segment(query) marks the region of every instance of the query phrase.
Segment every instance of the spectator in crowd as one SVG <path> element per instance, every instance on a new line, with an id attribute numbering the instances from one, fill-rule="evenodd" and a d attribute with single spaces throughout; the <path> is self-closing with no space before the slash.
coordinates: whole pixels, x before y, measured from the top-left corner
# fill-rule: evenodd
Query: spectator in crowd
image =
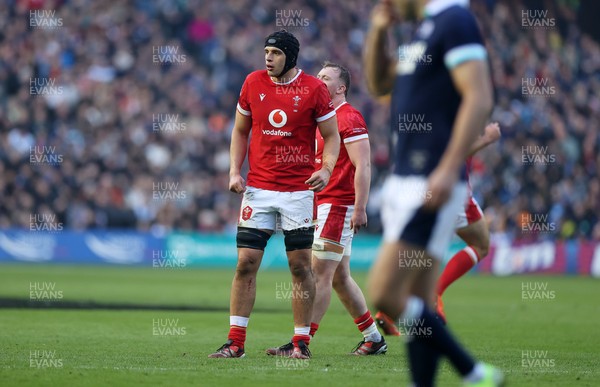
<path id="1" fill-rule="evenodd" d="M 245 74 L 263 64 L 250 51 L 273 29 L 288 28 L 304 43 L 298 65 L 309 73 L 316 73 L 325 59 L 348 64 L 350 73 L 362 74 L 361 54 L 369 13 L 370 2 L 322 0 L 283 3 L 272 0 L 240 0 L 232 2 L 192 0 L 185 2 L 116 0 L 111 2 L 44 0 L 8 0 L 0 5 L 0 227 L 28 227 L 30 214 L 51 212 L 70 229 L 129 228 L 160 233 L 175 229 L 205 232 L 234 232 L 240 197 L 228 193 L 228 145 L 237 96 Z M 503 129 L 502 141 L 477 156 L 471 176 L 477 199 L 486 210 L 492 234 L 526 238 L 548 235 L 523 232 L 522 219 L 546 219 L 557 230 L 549 235 L 566 239 L 577 238 L 600 239 L 600 45 L 578 29 L 574 2 L 542 2 L 553 25 L 547 29 L 523 26 L 522 15 L 526 1 L 471 0 L 471 5 L 485 34 L 496 91 L 496 107 L 491 120 L 498 121 Z M 378 232 L 377 192 L 389 168 L 388 109 L 369 97 L 362 77 L 357 76 L 348 100 L 363 114 L 370 129 L 373 160 L 372 190 L 368 231 Z M 529 94 L 524 81 L 549 87 Z M 398 31 L 398 40 L 407 38 L 411 29 Z"/>

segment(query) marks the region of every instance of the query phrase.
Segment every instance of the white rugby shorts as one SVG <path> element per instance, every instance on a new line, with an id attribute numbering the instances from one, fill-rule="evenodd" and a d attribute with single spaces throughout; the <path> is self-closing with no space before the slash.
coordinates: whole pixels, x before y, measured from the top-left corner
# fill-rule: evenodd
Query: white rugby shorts
<path id="1" fill-rule="evenodd" d="M 275 230 L 280 226 L 283 230 L 287 231 L 305 227 L 310 227 L 314 225 L 315 215 L 315 203 L 314 192 L 309 190 L 288 192 L 273 191 L 247 186 L 243 195 L 238 222 L 238 226 L 258 229 Z"/>
<path id="2" fill-rule="evenodd" d="M 405 176 L 391 175 L 387 179 L 383 187 L 382 219 L 384 231 L 384 241 L 391 242 L 403 241 L 422 248 L 431 256 L 437 259 L 442 260 L 448 248 L 452 236 L 455 231 L 457 215 L 464 208 L 468 191 L 466 182 L 460 182 L 455 185 L 448 201 L 436 211 L 426 211 L 421 207 L 430 195 L 427 189 L 427 176 Z"/>

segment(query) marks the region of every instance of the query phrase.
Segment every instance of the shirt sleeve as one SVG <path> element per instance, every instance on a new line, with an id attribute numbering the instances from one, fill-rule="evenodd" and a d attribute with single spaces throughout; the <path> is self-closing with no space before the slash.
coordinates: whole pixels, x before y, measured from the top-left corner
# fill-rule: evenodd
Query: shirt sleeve
<path id="1" fill-rule="evenodd" d="M 329 93 L 325 84 L 320 82 L 314 94 L 315 100 L 315 120 L 317 123 L 322 122 L 332 117 L 336 114 Z"/>
<path id="2" fill-rule="evenodd" d="M 482 37 L 475 19 L 473 15 L 468 10 L 464 10 L 454 20 L 449 29 L 444 35 L 444 61 L 447 68 L 452 69 L 462 63 L 473 60 L 479 60 L 484 61 L 487 57 L 487 52 L 484 45 Z"/>
<path id="3" fill-rule="evenodd" d="M 248 96 L 248 78 L 250 77 L 246 77 L 246 78 L 242 86 L 242 87 L 238 101 L 237 108 L 238 111 L 242 114 L 249 117 L 252 115 L 251 112 L 251 108 Z"/>
<path id="4" fill-rule="evenodd" d="M 345 144 L 364 139 L 368 139 L 368 131 L 367 126 L 362 116 L 358 111 L 348 116 L 348 119 L 340 120 L 339 119 L 338 124 L 340 131 L 340 136 L 343 143 Z"/>

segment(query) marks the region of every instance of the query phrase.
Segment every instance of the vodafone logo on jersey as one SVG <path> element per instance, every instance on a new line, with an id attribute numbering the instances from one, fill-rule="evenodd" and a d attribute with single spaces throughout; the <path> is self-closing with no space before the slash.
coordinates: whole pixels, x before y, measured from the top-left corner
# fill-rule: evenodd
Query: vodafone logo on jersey
<path id="1" fill-rule="evenodd" d="M 276 110 L 271 111 L 268 117 L 269 122 L 272 126 L 276 128 L 280 128 L 284 126 L 287 122 L 287 116 L 285 112 L 283 110 L 279 109 L 274 109 Z"/>

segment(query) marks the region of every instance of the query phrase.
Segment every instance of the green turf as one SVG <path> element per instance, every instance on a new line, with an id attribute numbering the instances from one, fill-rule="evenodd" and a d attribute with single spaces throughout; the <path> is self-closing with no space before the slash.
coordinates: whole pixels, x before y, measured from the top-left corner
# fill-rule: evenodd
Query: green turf
<path id="1" fill-rule="evenodd" d="M 249 329 L 246 358 L 233 360 L 207 359 L 207 355 L 225 342 L 228 326 L 228 301 L 232 270 L 154 269 L 99 267 L 0 265 L 0 297 L 29 299 L 31 282 L 53 284 L 55 291 L 63 291 L 61 300 L 180 305 L 223 308 L 221 312 L 177 311 L 140 311 L 16 309 L 0 309 L 0 386 L 41 385 L 121 385 L 284 386 L 398 386 L 408 384 L 407 364 L 401 340 L 389 337 L 389 352 L 385 356 L 356 358 L 345 355 L 361 338 L 339 301 L 335 299 L 311 346 L 314 357 L 309 361 L 286 361 L 267 357 L 263 352 L 266 347 L 282 344 L 289 339 L 292 328 L 290 301 L 277 298 L 277 289 L 289 285 L 289 272 L 260 272 L 258 284 L 257 311 L 252 317 Z M 600 287 L 598 280 L 576 277 L 507 277 L 469 276 L 450 287 L 444 299 L 451 328 L 472 353 L 483 360 L 499 366 L 506 372 L 510 386 L 599 386 L 600 305 L 595 298 Z M 522 299 L 523 283 L 546 287 L 546 296 L 554 299 Z M 445 363 L 439 372 L 438 386 L 459 386 L 461 381 Z M 153 322 L 164 322 L 178 322 L 171 332 L 153 331 Z M 357 282 L 363 286 L 366 277 L 364 273 L 356 273 Z M 538 357 L 527 359 L 523 353 Z"/>

